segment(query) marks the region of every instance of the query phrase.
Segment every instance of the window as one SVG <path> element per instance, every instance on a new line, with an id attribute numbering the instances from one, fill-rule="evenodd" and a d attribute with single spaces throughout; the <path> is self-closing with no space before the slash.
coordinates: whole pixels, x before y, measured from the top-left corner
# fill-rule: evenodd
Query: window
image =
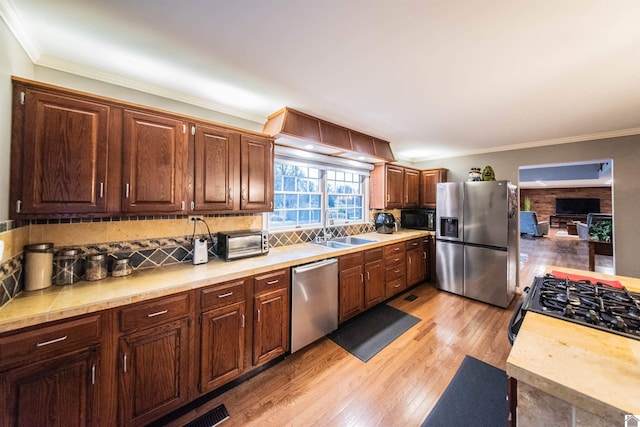
<path id="1" fill-rule="evenodd" d="M 366 202 L 365 191 L 367 174 L 363 172 L 352 171 L 324 165 L 275 158 L 274 167 L 274 211 L 268 214 L 269 229 L 293 229 L 322 227 L 326 217 L 333 220 L 333 225 L 360 223 L 365 222 L 365 208 Z"/>

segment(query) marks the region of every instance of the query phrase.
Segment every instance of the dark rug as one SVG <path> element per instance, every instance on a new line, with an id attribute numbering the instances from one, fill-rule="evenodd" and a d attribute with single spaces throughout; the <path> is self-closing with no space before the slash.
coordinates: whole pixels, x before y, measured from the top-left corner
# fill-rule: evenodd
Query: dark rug
<path id="1" fill-rule="evenodd" d="M 335 331 L 328 335 L 331 340 L 364 362 L 366 362 L 410 328 L 421 320 L 420 319 L 386 304 L 379 304 L 354 318 L 347 321 Z"/>
<path id="2" fill-rule="evenodd" d="M 431 412 L 423 423 L 421 427 L 455 427 L 459 426 L 500 427 L 508 425 L 509 409 L 509 404 L 507 400 L 507 377 L 504 371 L 472 357 L 467 355 L 453 378 Z"/>

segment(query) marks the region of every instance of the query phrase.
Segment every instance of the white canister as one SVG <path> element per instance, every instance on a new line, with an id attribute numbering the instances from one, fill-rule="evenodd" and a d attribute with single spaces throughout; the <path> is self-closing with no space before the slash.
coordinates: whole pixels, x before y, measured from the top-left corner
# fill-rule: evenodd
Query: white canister
<path id="1" fill-rule="evenodd" d="M 54 255 L 53 243 L 41 243 L 24 246 L 24 256 L 24 287 L 25 291 L 33 291 L 46 288 L 52 286 L 53 262 L 53 253 Z"/>

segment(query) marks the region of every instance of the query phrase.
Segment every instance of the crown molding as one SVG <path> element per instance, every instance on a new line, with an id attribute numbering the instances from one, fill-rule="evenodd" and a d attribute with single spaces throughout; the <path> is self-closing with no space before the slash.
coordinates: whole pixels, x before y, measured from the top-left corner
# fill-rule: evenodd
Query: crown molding
<path id="1" fill-rule="evenodd" d="M 27 30 L 22 18 L 13 4 L 10 0 L 0 0 L 0 17 L 6 24 L 18 42 L 22 47 L 27 55 L 34 64 L 39 60 L 42 55 L 42 50 L 38 44 L 36 43 Z"/>
<path id="2" fill-rule="evenodd" d="M 640 135 L 640 127 L 611 131 L 566 137 L 528 142 L 524 143 L 507 145 L 498 147 L 490 147 L 485 149 L 461 151 L 456 152 L 439 156 L 432 156 L 416 159 L 403 158 L 400 154 L 395 156 L 398 158 L 414 163 L 440 159 L 492 153 L 497 152 L 517 150 L 531 148 L 580 142 L 585 142 L 604 139 L 636 135 Z"/>
<path id="3" fill-rule="evenodd" d="M 162 86 L 114 73 L 108 72 L 80 64 L 67 61 L 57 57 L 46 55 L 42 55 L 36 65 L 52 69 L 123 87 L 166 98 L 215 111 L 258 123 L 262 125 L 266 122 L 267 117 L 259 114 L 249 112 L 223 105 L 201 97 L 187 94 L 181 91 Z"/>

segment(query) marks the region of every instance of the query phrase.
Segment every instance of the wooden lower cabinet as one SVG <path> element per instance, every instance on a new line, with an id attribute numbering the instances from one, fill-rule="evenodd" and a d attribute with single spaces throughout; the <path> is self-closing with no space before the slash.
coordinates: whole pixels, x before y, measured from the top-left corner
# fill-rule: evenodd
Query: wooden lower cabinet
<path id="1" fill-rule="evenodd" d="M 383 248 L 377 248 L 364 251 L 364 258 L 365 262 L 364 267 L 364 308 L 367 309 L 372 307 L 385 300 L 384 268 L 383 263 Z"/>
<path id="2" fill-rule="evenodd" d="M 200 357 L 199 392 L 208 392 L 240 376 L 245 370 L 246 301 L 245 296 L 246 280 L 239 280 L 209 287 L 201 291 L 201 306 L 203 310 L 200 319 Z"/>
<path id="3" fill-rule="evenodd" d="M 3 397 L 0 406 L 0 426 L 86 426 L 99 425 L 97 413 L 99 402 L 96 381 L 99 367 L 98 348 L 93 347 L 33 363 L 0 374 L 0 393 Z"/>
<path id="4" fill-rule="evenodd" d="M 104 324 L 102 316 L 95 314 L 62 322 L 58 322 L 0 335 L 0 420 L 0 426 L 100 426 L 100 398 L 105 386 L 105 373 L 111 370 L 102 367 L 102 350 L 101 334 Z"/>
<path id="5" fill-rule="evenodd" d="M 253 366 L 259 366 L 284 354 L 289 350 L 290 312 L 290 283 L 289 269 L 285 269 L 255 277 L 254 282 L 255 294 L 254 298 L 253 341 Z"/>
<path id="6" fill-rule="evenodd" d="M 354 316 L 364 311 L 365 306 L 364 301 L 364 283 L 363 264 L 364 258 L 362 252 L 352 253 L 353 254 L 344 255 L 339 258 L 339 324 Z"/>
<path id="7" fill-rule="evenodd" d="M 413 239 L 406 242 L 406 278 L 407 286 L 412 286 L 425 280 L 427 270 L 426 267 L 426 253 L 423 247 L 422 239 Z"/>
<path id="8" fill-rule="evenodd" d="M 190 370 L 192 353 L 190 349 L 192 341 L 191 320 L 194 310 L 192 303 L 193 298 L 191 293 L 185 293 L 137 304 L 120 310 L 120 330 L 125 333 L 119 337 L 119 366 L 118 373 L 119 395 L 118 401 L 119 425 L 132 426 L 144 425 L 182 406 L 189 401 Z"/>
<path id="9" fill-rule="evenodd" d="M 384 246 L 385 290 L 385 300 L 397 294 L 406 289 L 406 265 L 405 261 L 406 257 L 405 242 L 402 242 Z"/>

